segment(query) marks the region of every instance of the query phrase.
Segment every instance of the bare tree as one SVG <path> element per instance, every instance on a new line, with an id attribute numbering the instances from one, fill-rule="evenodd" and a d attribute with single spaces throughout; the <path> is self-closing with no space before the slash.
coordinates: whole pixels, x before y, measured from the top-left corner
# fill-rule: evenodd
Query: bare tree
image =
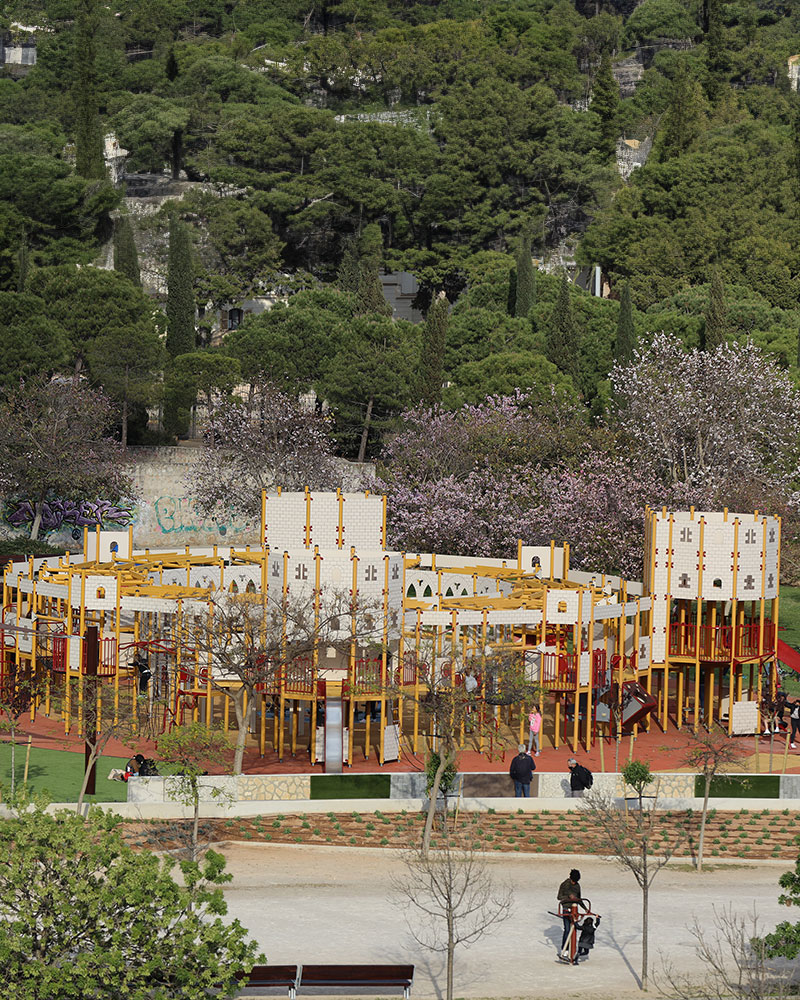
<path id="1" fill-rule="evenodd" d="M 182 647 L 195 649 L 204 681 L 214 690 L 230 697 L 233 703 L 238 731 L 234 749 L 233 774 L 241 774 L 247 735 L 246 706 L 260 698 L 263 691 L 276 691 L 282 677 L 302 674 L 310 679 L 320 647 L 334 647 L 346 658 L 354 646 L 381 647 L 384 633 L 383 609 L 350 593 L 321 588 L 317 591 L 230 594 L 217 592 L 201 614 L 199 607 L 182 615 L 179 629 Z"/>
<path id="2" fill-rule="evenodd" d="M 137 726 L 132 717 L 120 715 L 116 720 L 111 714 L 103 716 L 95 678 L 81 677 L 78 682 L 84 686 L 83 731 L 86 736 L 88 751 L 85 755 L 84 774 L 76 806 L 76 812 L 81 813 L 92 773 L 110 742 L 115 739 L 131 749 L 142 739 Z"/>
<path id="3" fill-rule="evenodd" d="M 725 773 L 742 760 L 743 750 L 724 731 L 717 727 L 706 732 L 700 731 L 696 733 L 690 731 L 682 760 L 683 764 L 699 771 L 704 778 L 704 795 L 700 826 L 696 866 L 697 871 L 702 871 L 704 847 L 704 837 L 708 811 L 708 803 L 712 781 L 715 775 Z"/>
<path id="4" fill-rule="evenodd" d="M 502 650 L 495 651 L 460 665 L 454 649 L 451 659 L 436 667 L 435 656 L 430 656 L 431 667 L 426 669 L 417 703 L 421 717 L 432 735 L 438 764 L 429 779 L 429 802 L 421 849 L 424 855 L 429 849 L 442 781 L 456 766 L 463 733 L 470 727 L 475 739 L 492 731 L 493 739 L 499 736 L 493 731 L 494 717 L 480 710 L 482 705 L 497 706 L 538 701 L 542 692 L 527 677 L 523 655 Z M 483 688 L 471 690 L 467 683 L 457 683 L 456 672 L 460 668 L 467 676 L 481 674 Z M 415 700 L 415 694 L 407 687 L 397 690 L 397 696 Z M 507 747 L 516 746 L 513 740 L 506 738 Z"/>
<path id="5" fill-rule="evenodd" d="M 424 852 L 421 847 L 405 855 L 405 873 L 394 880 L 393 886 L 398 902 L 406 908 L 406 918 L 411 935 L 424 948 L 446 954 L 447 962 L 446 1000 L 453 1000 L 455 950 L 459 945 L 467 947 L 492 931 L 511 914 L 513 903 L 511 887 L 504 885 L 496 885 L 487 862 L 469 839 L 469 833 L 449 833 L 445 831 L 435 851 Z"/>
<path id="6" fill-rule="evenodd" d="M 624 782 L 637 792 L 637 809 L 621 809 L 613 798 L 598 791 L 593 791 L 580 805 L 600 834 L 604 849 L 617 861 L 621 868 L 630 872 L 636 880 L 642 893 L 642 946 L 641 989 L 647 990 L 649 961 L 648 945 L 649 909 L 649 890 L 656 876 L 686 839 L 685 831 L 674 831 L 668 835 L 663 825 L 658 822 L 658 793 L 646 800 L 644 790 L 653 778 L 648 765 L 632 760 L 622 771 Z M 658 854 L 654 853 L 656 838 L 660 831 Z"/>
<path id="7" fill-rule="evenodd" d="M 761 929 L 755 909 L 749 914 L 736 913 L 731 905 L 718 910 L 714 907 L 713 930 L 703 925 L 696 917 L 690 927 L 697 941 L 696 951 L 706 970 L 701 981 L 678 972 L 666 959 L 657 982 L 658 990 L 665 996 L 679 1000 L 718 1000 L 722 997 L 752 1000 L 780 1000 L 797 995 L 797 983 L 793 965 L 769 959 L 764 948 L 760 943 Z"/>
<path id="8" fill-rule="evenodd" d="M 160 737 L 158 744 L 159 758 L 174 769 L 168 791 L 170 797 L 192 808 L 193 812 L 189 851 L 189 859 L 194 862 L 198 856 L 200 788 L 199 777 L 206 773 L 204 769 L 208 764 L 219 764 L 225 762 L 229 756 L 231 748 L 228 739 L 222 731 L 208 727 L 200 722 L 193 722 L 187 725 L 177 727 Z M 212 798 L 226 800 L 231 797 L 225 790 L 216 787 L 211 790 Z"/>
<path id="9" fill-rule="evenodd" d="M 43 687 L 36 677 L 25 675 L 16 669 L 12 669 L 0 676 L 0 732 L 9 732 L 11 749 L 11 769 L 10 792 L 13 798 L 16 788 L 15 766 L 16 762 L 16 735 L 22 716 L 29 712 L 41 694 Z"/>

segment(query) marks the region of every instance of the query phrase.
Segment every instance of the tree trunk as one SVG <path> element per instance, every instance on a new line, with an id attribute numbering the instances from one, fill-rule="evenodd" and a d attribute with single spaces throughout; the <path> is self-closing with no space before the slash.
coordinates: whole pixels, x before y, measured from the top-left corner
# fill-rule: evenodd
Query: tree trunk
<path id="1" fill-rule="evenodd" d="M 210 389 L 207 393 L 207 412 L 209 424 L 209 430 L 210 434 L 209 443 L 211 448 L 215 448 L 215 435 L 214 416 L 213 397 Z"/>
<path id="2" fill-rule="evenodd" d="M 647 845 L 645 841 L 643 849 L 643 870 L 642 893 L 642 959 L 641 990 L 646 991 L 648 987 L 648 915 L 649 877 L 647 865 Z"/>
<path id="3" fill-rule="evenodd" d="M 171 146 L 171 171 L 173 180 L 178 180 L 179 178 L 182 157 L 183 145 L 183 133 L 181 129 L 177 129 L 173 134 Z"/>
<path id="4" fill-rule="evenodd" d="M 34 511 L 34 519 L 32 524 L 30 538 L 34 540 L 38 539 L 42 518 L 42 508 L 45 501 L 46 492 L 42 492 L 36 501 Z"/>
<path id="5" fill-rule="evenodd" d="M 238 775 L 242 773 L 243 759 L 246 742 L 247 732 L 245 721 L 245 715 L 243 703 L 244 689 L 241 689 L 234 698 L 234 705 L 238 729 L 235 750 L 233 766 L 233 774 Z"/>
<path id="6" fill-rule="evenodd" d="M 83 803 L 91 772 L 99 756 L 100 753 L 92 752 L 84 772 L 83 780 L 76 806 L 76 813 L 81 814 Z"/>
<path id="7" fill-rule="evenodd" d="M 450 911 L 448 914 L 448 934 L 447 957 L 447 971 L 446 1000 L 453 1000 L 454 968 L 454 954 L 455 946 L 453 920 L 453 915 Z"/>
<path id="8" fill-rule="evenodd" d="M 191 843 L 191 857 L 192 863 L 196 861 L 198 853 L 199 810 L 199 802 L 200 798 L 196 775 L 194 779 L 193 796 L 193 809 L 194 807 Z"/>
<path id="9" fill-rule="evenodd" d="M 10 791 L 12 802 L 15 794 L 15 752 L 16 748 L 15 739 L 15 729 L 13 726 L 10 731 L 11 733 L 11 778 Z"/>
<path id="10" fill-rule="evenodd" d="M 698 847 L 698 851 L 697 872 L 702 871 L 704 844 L 704 836 L 707 817 L 708 805 L 709 795 L 710 797 L 711 774 L 706 774 L 704 788 L 704 799 L 701 818 Z"/>
<path id="11" fill-rule="evenodd" d="M 439 791 L 443 775 L 455 758 L 455 751 L 451 750 L 447 753 L 441 754 L 438 767 L 435 773 L 429 796 L 429 802 L 422 843 L 422 853 L 425 858 L 429 855 L 431 838 Z"/>
<path id="12" fill-rule="evenodd" d="M 363 463 L 365 460 L 368 438 L 374 401 L 374 397 L 370 397 L 367 406 L 357 460 L 359 463 Z"/>
<path id="13" fill-rule="evenodd" d="M 123 398 L 121 421 L 121 441 L 122 449 L 125 450 L 127 446 L 128 414 L 128 404 L 127 397 Z"/>

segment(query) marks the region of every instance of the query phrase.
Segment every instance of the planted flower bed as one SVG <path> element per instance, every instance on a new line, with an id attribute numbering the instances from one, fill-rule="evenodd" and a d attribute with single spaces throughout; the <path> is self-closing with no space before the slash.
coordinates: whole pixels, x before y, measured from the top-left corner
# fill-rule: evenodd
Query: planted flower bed
<path id="1" fill-rule="evenodd" d="M 425 816 L 418 812 L 383 813 L 379 810 L 372 813 L 342 812 L 288 814 L 203 820 L 204 839 L 213 842 L 236 841 L 317 845 L 403 848 L 421 842 Z M 530 853 L 602 853 L 602 841 L 587 814 L 544 811 L 532 813 L 461 813 L 457 821 L 459 829 L 485 850 Z M 710 811 L 706 827 L 704 854 L 708 857 L 728 857 L 794 859 L 798 852 L 798 813 L 787 809 L 782 812 L 741 810 L 737 812 Z M 673 842 L 675 833 L 681 830 L 686 838 L 679 854 L 688 857 L 696 851 L 700 821 L 699 812 L 661 813 L 651 848 L 657 854 L 662 846 Z M 168 849 L 179 844 L 181 823 L 156 821 L 125 824 L 126 833 L 131 842 Z"/>

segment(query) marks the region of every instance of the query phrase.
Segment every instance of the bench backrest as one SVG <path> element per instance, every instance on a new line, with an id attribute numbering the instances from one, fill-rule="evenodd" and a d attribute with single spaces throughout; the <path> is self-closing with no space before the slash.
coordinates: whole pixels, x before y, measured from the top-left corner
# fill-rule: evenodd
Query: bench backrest
<path id="1" fill-rule="evenodd" d="M 246 986 L 253 987 L 280 986 L 296 986 L 298 977 L 298 965 L 258 965 L 253 967 L 249 973 L 242 973 L 237 976 Z"/>
<path id="2" fill-rule="evenodd" d="M 344 986 L 353 985 L 376 986 L 396 986 L 409 987 L 413 983 L 414 965 L 302 965 L 300 986 Z"/>

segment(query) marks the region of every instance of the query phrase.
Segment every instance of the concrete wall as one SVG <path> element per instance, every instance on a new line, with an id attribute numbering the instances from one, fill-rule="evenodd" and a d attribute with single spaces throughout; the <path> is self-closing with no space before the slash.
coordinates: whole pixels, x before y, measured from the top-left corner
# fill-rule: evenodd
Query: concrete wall
<path id="1" fill-rule="evenodd" d="M 139 499 L 134 519 L 134 547 L 183 547 L 187 545 L 211 545 L 215 544 L 240 546 L 257 543 L 260 530 L 260 520 L 249 520 L 231 509 L 220 509 L 213 518 L 204 516 L 197 510 L 187 482 L 200 458 L 202 449 L 198 447 L 129 448 L 133 460 L 132 467 L 134 489 Z"/>
<path id="2" fill-rule="evenodd" d="M 248 802 L 302 801 L 305 805 L 309 800 L 342 801 L 357 797 L 366 801 L 415 801 L 419 807 L 426 797 L 424 772 L 391 774 L 348 774 L 339 776 L 318 774 L 211 776 L 201 778 L 201 801 L 221 805 Z M 800 799 L 800 775 L 755 776 L 743 774 L 729 776 L 724 785 L 712 789 L 713 806 L 723 808 L 722 802 L 734 802 L 739 809 L 746 795 L 776 803 Z M 657 795 L 664 806 L 671 808 L 698 808 L 696 774 L 688 772 L 658 774 L 652 784 L 645 789 L 645 796 Z M 505 802 L 514 798 L 513 783 L 505 772 L 460 774 L 462 802 Z M 135 778 L 128 783 L 128 803 L 151 804 L 174 802 L 178 796 L 178 778 Z M 531 797 L 537 799 L 540 808 L 547 802 L 569 801 L 569 777 L 559 773 L 537 772 L 531 786 Z M 616 773 L 596 773 L 592 791 L 617 799 L 631 798 L 633 793 Z"/>
<path id="3" fill-rule="evenodd" d="M 40 535 L 53 545 L 74 550 L 82 547 L 84 524 L 93 531 L 98 519 L 105 530 L 125 531 L 133 523 L 134 548 L 181 549 L 185 546 L 208 546 L 219 545 L 240 547 L 259 543 L 260 516 L 251 520 L 234 510 L 232 505 L 223 506 L 212 516 L 205 516 L 198 511 L 189 483 L 202 453 L 202 446 L 133 447 L 128 449 L 134 496 L 132 501 L 112 504 L 103 498 L 69 497 L 53 501 L 47 508 Z M 33 518 L 33 507 L 25 498 L 4 505 L 0 536 L 29 534 Z M 360 465 L 341 460 L 342 488 L 358 490 L 364 477 L 374 470 L 370 464 Z"/>

